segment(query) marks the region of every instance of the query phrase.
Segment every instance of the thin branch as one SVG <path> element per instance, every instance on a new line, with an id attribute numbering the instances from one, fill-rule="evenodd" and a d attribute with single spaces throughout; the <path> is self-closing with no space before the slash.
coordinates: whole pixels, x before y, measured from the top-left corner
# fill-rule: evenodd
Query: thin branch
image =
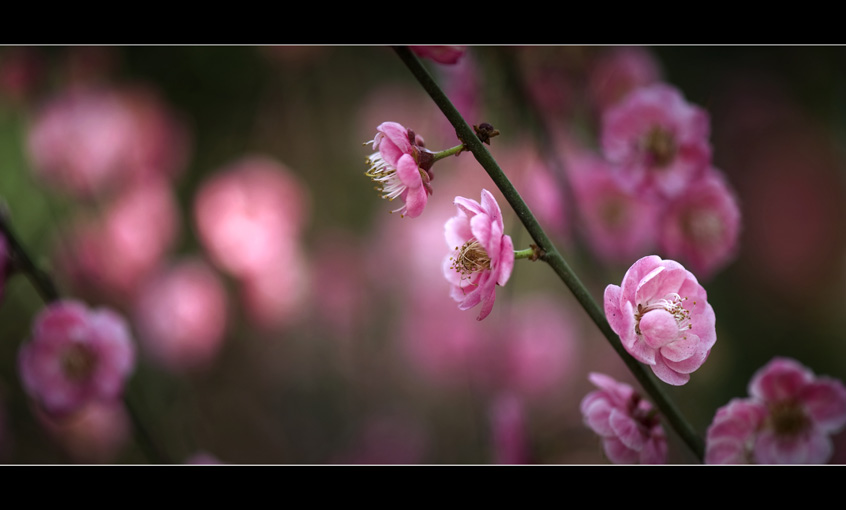
<path id="1" fill-rule="evenodd" d="M 682 415 L 680 411 L 643 365 L 628 354 L 606 320 L 604 313 L 541 227 L 529 208 L 487 149 L 415 55 L 407 47 L 394 47 L 396 52 L 456 130 L 457 135 L 492 179 L 533 239 L 544 253 L 542 257 L 571 291 L 577 300 L 625 363 L 646 392 L 680 437 L 702 462 L 704 456 L 704 442 Z"/>

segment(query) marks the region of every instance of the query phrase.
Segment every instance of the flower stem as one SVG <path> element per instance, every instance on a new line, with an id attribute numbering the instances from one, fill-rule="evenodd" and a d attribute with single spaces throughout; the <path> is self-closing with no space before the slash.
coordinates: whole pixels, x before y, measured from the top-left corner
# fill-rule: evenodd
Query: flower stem
<path id="1" fill-rule="evenodd" d="M 609 342 L 674 429 L 701 462 L 704 457 L 704 441 L 697 435 L 676 406 L 643 365 L 628 354 L 607 321 L 603 311 L 548 237 L 527 205 L 486 148 L 415 55 L 406 47 L 394 47 L 395 51 L 454 127 L 459 138 L 489 175 L 517 216 L 544 254 L 540 258 L 548 264 L 571 291 L 579 303 Z"/>
<path id="2" fill-rule="evenodd" d="M 532 248 L 528 248 L 521 250 L 514 250 L 514 256 L 515 260 L 522 259 L 528 259 L 535 255 L 535 250 Z"/>
<path id="3" fill-rule="evenodd" d="M 465 144 L 461 144 L 461 145 L 435 153 L 433 153 L 433 162 L 440 160 L 453 155 L 456 155 L 466 150 Z"/>

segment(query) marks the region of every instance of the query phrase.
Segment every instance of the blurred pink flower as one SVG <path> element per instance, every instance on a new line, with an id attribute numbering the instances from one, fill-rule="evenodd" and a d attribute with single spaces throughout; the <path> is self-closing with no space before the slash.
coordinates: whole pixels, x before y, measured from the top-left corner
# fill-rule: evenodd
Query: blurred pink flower
<path id="1" fill-rule="evenodd" d="M 734 194 L 719 171 L 712 168 L 703 178 L 690 184 L 687 189 L 669 203 L 663 211 L 659 234 L 659 245 L 667 257 L 684 261 L 702 279 L 708 278 L 734 257 L 740 234 L 740 210 Z"/>
<path id="2" fill-rule="evenodd" d="M 525 419 L 525 410 L 523 404 L 519 398 L 512 394 L 504 394 L 495 399 L 489 412 L 492 430 L 494 460 L 495 464 L 507 464 L 512 465 L 529 463 L 529 449 Z"/>
<path id="3" fill-rule="evenodd" d="M 227 323 L 228 307 L 226 291 L 218 275 L 201 259 L 188 258 L 175 262 L 152 275 L 139 290 L 133 309 L 133 320 L 142 349 L 153 362 L 173 372 L 205 368 L 212 363 L 223 342 Z"/>
<path id="4" fill-rule="evenodd" d="M 519 300 L 510 311 L 511 316 L 497 329 L 498 345 L 502 350 L 503 372 L 498 378 L 505 388 L 524 398 L 539 398 L 558 390 L 563 390 L 578 365 L 578 333 L 568 310 L 551 295 L 536 294 Z"/>
<path id="5" fill-rule="evenodd" d="M 142 182 L 122 192 L 106 205 L 101 216 L 91 219 L 78 220 L 54 247 L 54 257 L 60 273 L 68 278 L 76 290 L 104 299 L 125 302 L 131 300 L 139 285 L 157 266 L 176 240 L 180 229 L 178 205 L 169 184 L 160 179 Z"/>
<path id="6" fill-rule="evenodd" d="M 717 410 L 713 420 L 707 431 L 706 439 L 705 464 L 749 464 L 754 462 L 753 451 L 756 436 L 767 415 L 767 408 L 749 399 L 734 398 L 726 405 Z"/>
<path id="7" fill-rule="evenodd" d="M 620 286 L 611 284 L 606 287 L 604 295 L 605 314 L 613 331 L 619 335 L 623 346 L 635 359 L 648 365 L 659 379 L 671 385 L 683 385 L 689 381 L 691 373 L 699 368 L 707 358 L 716 341 L 715 316 L 713 309 L 707 299 L 707 294 L 694 275 L 674 260 L 663 260 L 656 255 L 640 258 L 627 271 Z"/>
<path id="8" fill-rule="evenodd" d="M 149 177 L 170 177 L 180 170 L 186 158 L 187 134 L 151 91 L 142 88 L 121 90 L 115 89 L 86 87 L 69 89 L 47 101 L 35 115 L 28 136 L 28 148 L 33 170 L 41 180 L 55 189 L 86 199 Z"/>
<path id="9" fill-rule="evenodd" d="M 281 254 L 291 250 L 290 245 L 296 241 L 307 218 L 310 201 L 307 188 L 288 168 L 271 158 L 262 156 L 248 156 L 231 163 L 201 184 L 194 201 L 194 221 L 201 241 L 214 263 L 223 270 L 238 278 L 254 277 L 273 266 Z"/>
<path id="10" fill-rule="evenodd" d="M 88 463 L 112 463 L 127 443 L 131 434 L 130 418 L 122 401 L 94 401 L 86 404 L 72 416 L 59 420 L 54 420 L 50 416 L 39 414 L 39 419 L 50 434 L 75 462 Z"/>
<path id="11" fill-rule="evenodd" d="M 598 373 L 589 373 L 589 379 L 598 389 L 587 394 L 582 400 L 580 406 L 585 424 L 601 437 L 604 451 L 609 460 L 616 464 L 662 464 L 667 462 L 667 443 L 665 434 L 656 410 L 627 384 L 619 382 L 606 375 Z"/>
<path id="12" fill-rule="evenodd" d="M 121 398 L 125 382 L 134 369 L 135 361 L 135 348 L 126 322 L 114 311 L 104 308 L 90 310 L 82 303 L 70 300 L 64 300 L 47 305 L 35 318 L 31 340 L 21 346 L 18 359 L 22 382 L 25 389 L 51 416 L 65 416 L 77 411 L 91 402 L 110 402 Z"/>
<path id="13" fill-rule="evenodd" d="M 831 437 L 846 426 L 846 388 L 841 381 L 827 377 L 817 377 L 808 369 L 793 359 L 776 357 L 755 373 L 748 387 L 750 397 L 746 399 L 735 399 L 718 411 L 708 430 L 706 445 L 706 463 L 817 464 L 828 462 L 833 453 L 833 443 Z"/>
<path id="14" fill-rule="evenodd" d="M 275 330 L 285 327 L 302 315 L 310 297 L 309 262 L 297 246 L 291 246 L 288 250 L 278 253 L 264 268 L 260 273 L 250 274 L 240 280 L 240 296 L 248 318 L 254 325 L 265 330 Z"/>
<path id="15" fill-rule="evenodd" d="M 459 303 L 459 309 L 467 310 L 481 303 L 482 307 L 476 320 L 482 320 L 490 314 L 495 301 L 495 285 L 505 285 L 511 274 L 514 263 L 514 248 L 510 236 L 504 234 L 504 225 L 501 211 L 493 196 L 489 191 L 483 189 L 481 193 L 481 204 L 473 200 L 458 196 L 454 201 L 459 213 L 445 223 L 446 242 L 453 252 L 444 259 L 443 272 L 447 280 L 451 285 L 451 297 Z"/>
<path id="16" fill-rule="evenodd" d="M 466 46 L 460 45 L 418 45 L 409 47 L 414 53 L 421 57 L 428 58 L 436 62 L 443 64 L 456 64 L 466 52 Z"/>
<path id="17" fill-rule="evenodd" d="M 382 194 L 382 198 L 391 201 L 398 197 L 404 202 L 403 206 L 393 211 L 412 218 L 419 216 L 422 212 L 432 191 L 429 184 L 432 176 L 422 159 L 429 151 L 420 151 L 424 143 L 422 138 L 410 130 L 395 122 L 384 122 L 377 127 L 377 133 L 372 141 L 365 143 L 372 143 L 373 150 L 377 151 L 366 160 L 370 167 L 366 173 L 377 184 L 377 188 Z"/>
<path id="18" fill-rule="evenodd" d="M 611 48 L 601 54 L 592 62 L 588 76 L 588 93 L 600 112 L 615 104 L 630 92 L 638 88 L 658 82 L 662 76 L 662 71 L 659 63 L 651 51 L 644 47 L 636 46 L 619 47 Z"/>
<path id="19" fill-rule="evenodd" d="M 568 158 L 571 187 L 573 191 L 582 230 L 593 252 L 606 262 L 626 262 L 646 254 L 654 247 L 659 209 L 655 202 L 628 189 L 619 182 L 612 165 L 597 155 L 590 153 L 585 153 Z"/>
<path id="20" fill-rule="evenodd" d="M 705 110 L 686 102 L 678 90 L 664 83 L 657 84 L 637 89 L 603 113 L 602 121 L 601 145 L 608 160 L 618 165 L 621 176 L 632 189 L 652 195 L 667 197 L 675 196 L 684 190 L 688 183 L 699 178 L 709 168 L 711 155 L 709 116 Z"/>

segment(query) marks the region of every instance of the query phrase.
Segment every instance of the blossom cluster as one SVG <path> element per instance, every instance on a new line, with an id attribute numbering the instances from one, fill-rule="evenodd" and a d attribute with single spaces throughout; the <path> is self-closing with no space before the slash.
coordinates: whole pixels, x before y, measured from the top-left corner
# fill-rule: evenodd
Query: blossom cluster
<path id="1" fill-rule="evenodd" d="M 717 411 L 707 431 L 705 462 L 711 464 L 821 464 L 829 461 L 834 451 L 831 436 L 846 427 L 846 388 L 841 381 L 828 377 L 820 377 L 794 359 L 777 356 L 754 374 L 748 386 L 749 397 L 735 398 Z"/>
<path id="2" fill-rule="evenodd" d="M 740 225 L 740 209 L 733 191 L 722 172 L 712 165 L 709 117 L 705 110 L 688 102 L 676 88 L 663 81 L 635 88 L 602 110 L 599 154 L 586 149 L 572 150 L 568 160 L 572 186 L 584 233 L 593 250 L 606 261 L 623 262 L 657 250 L 664 256 L 683 262 L 701 278 L 708 278 L 732 260 L 736 251 Z"/>

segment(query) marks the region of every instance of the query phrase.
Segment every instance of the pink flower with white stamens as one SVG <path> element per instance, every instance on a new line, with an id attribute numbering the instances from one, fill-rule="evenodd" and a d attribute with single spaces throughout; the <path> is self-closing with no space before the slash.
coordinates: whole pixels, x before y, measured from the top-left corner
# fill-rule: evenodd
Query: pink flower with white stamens
<path id="1" fill-rule="evenodd" d="M 603 113 L 601 141 L 604 155 L 613 163 L 620 165 L 621 175 L 633 189 L 664 197 L 677 196 L 690 183 L 707 171 L 711 156 L 711 148 L 708 139 L 710 131 L 709 117 L 703 109 L 686 102 L 679 91 L 663 82 L 637 89 Z"/>
<path id="2" fill-rule="evenodd" d="M 650 255 L 640 259 L 632 265 L 623 278 L 622 286 L 607 285 L 604 295 L 604 306 L 606 317 L 613 331 L 619 335 L 623 346 L 635 359 L 648 365 L 659 379 L 671 385 L 682 385 L 688 382 L 691 374 L 704 363 L 716 341 L 715 316 L 712 306 L 707 302 L 707 294 L 694 275 L 677 262 Z"/>
<path id="3" fill-rule="evenodd" d="M 495 300 L 495 285 L 505 285 L 511 274 L 514 263 L 514 248 L 510 236 L 504 234 L 504 226 L 501 211 L 492 194 L 484 188 L 481 193 L 481 203 L 459 196 L 454 201 L 459 213 L 445 223 L 445 235 L 447 243 L 454 252 L 445 258 L 443 265 L 444 275 L 451 285 L 451 295 L 459 304 L 459 309 L 467 310 L 481 303 L 482 307 L 477 319 L 482 320 L 490 314 Z"/>
<path id="4" fill-rule="evenodd" d="M 604 451 L 610 461 L 617 464 L 660 464 L 667 462 L 667 444 L 666 437 L 656 411 L 649 402 L 643 399 L 627 384 L 619 382 L 606 375 L 598 373 L 589 373 L 589 380 L 600 389 L 591 392 L 582 399 L 580 406 L 585 424 L 601 437 Z"/>
<path id="5" fill-rule="evenodd" d="M 99 401 L 111 402 L 121 397 L 126 380 L 133 370 L 135 361 L 135 348 L 125 320 L 111 310 L 102 308 L 91 310 L 81 303 L 74 301 L 60 301 L 49 305 L 39 313 L 35 320 L 31 340 L 20 348 L 18 361 L 23 385 L 27 392 L 38 401 L 48 414 L 62 416 L 75 412 L 90 402 Z"/>
<path id="6" fill-rule="evenodd" d="M 811 464 L 825 463 L 831 459 L 834 450 L 831 436 L 846 427 L 846 388 L 841 381 L 827 377 L 818 377 L 811 371 L 793 359 L 777 357 L 756 372 L 749 384 L 749 398 L 733 400 L 718 411 L 707 433 L 705 463 Z"/>
<path id="7" fill-rule="evenodd" d="M 371 143 L 376 152 L 367 159 L 367 163 L 370 167 L 366 174 L 375 182 L 384 199 L 391 200 L 399 198 L 404 202 L 403 206 L 393 211 L 412 218 L 419 216 L 422 212 L 432 191 L 429 183 L 433 177 L 427 168 L 431 166 L 431 160 L 427 165 L 423 160 L 428 158 L 429 152 L 423 148 L 423 139 L 412 131 L 395 122 L 384 122 L 377 129 L 377 133 Z"/>

